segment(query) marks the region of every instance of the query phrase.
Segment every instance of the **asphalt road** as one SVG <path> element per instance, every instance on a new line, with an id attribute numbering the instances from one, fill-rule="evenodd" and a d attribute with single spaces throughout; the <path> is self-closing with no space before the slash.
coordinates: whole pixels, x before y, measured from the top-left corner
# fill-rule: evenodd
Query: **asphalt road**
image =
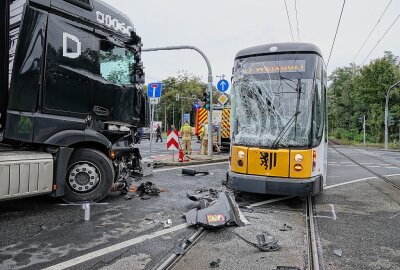
<path id="1" fill-rule="evenodd" d="M 142 157 L 149 158 L 147 157 L 164 156 L 172 155 L 172 151 L 171 150 L 167 150 L 167 143 L 166 139 L 163 139 L 163 142 L 156 142 L 154 138 L 152 145 L 152 152 L 150 156 L 150 140 L 146 139 L 143 139 L 140 144 L 137 144 L 137 146 L 140 150 Z M 197 152 L 199 152 L 201 144 L 196 142 L 198 141 L 194 139 L 192 141 L 192 151 Z"/>
<path id="2" fill-rule="evenodd" d="M 117 193 L 110 194 L 102 203 L 91 207 L 91 221 L 83 221 L 84 213 L 80 206 L 62 205 L 61 201 L 45 196 L 0 203 L 0 269 L 62 269 L 151 269 L 173 250 L 180 241 L 193 233 L 194 229 L 186 227 L 182 214 L 196 205 L 186 198 L 186 194 L 200 188 L 219 188 L 228 168 L 226 163 L 198 167 L 210 171 L 210 176 L 182 177 L 179 168 L 167 168 L 159 170 L 146 179 L 167 190 L 159 196 L 144 200 L 135 197 L 129 200 Z M 398 224 L 400 224 L 399 205 L 399 192 L 333 149 L 329 149 L 327 189 L 315 198 L 320 251 L 324 262 L 324 269 L 400 269 L 400 264 Z M 220 269 L 272 269 L 278 265 L 291 265 L 303 268 L 307 263 L 304 256 L 304 198 L 293 198 L 258 207 L 253 211 L 243 212 L 253 225 L 239 228 L 232 227 L 209 233 L 184 256 L 174 269 L 208 269 L 211 260 L 221 259 Z M 389 175 L 400 175 L 400 153 L 340 147 L 340 151 L 378 173 Z M 282 247 L 281 251 L 265 254 L 247 245 L 236 237 L 235 232 L 250 239 L 263 230 L 267 230 L 278 238 Z M 245 195 L 237 202 L 242 206 L 276 197 Z M 278 231 L 285 222 L 294 228 L 289 232 Z M 172 219 L 172 228 L 164 228 L 163 221 Z M 340 248 L 344 254 L 340 257 L 332 252 Z M 160 150 L 156 153 L 161 153 L 163 144 L 156 145 Z M 146 149 L 146 143 L 139 146 Z"/>

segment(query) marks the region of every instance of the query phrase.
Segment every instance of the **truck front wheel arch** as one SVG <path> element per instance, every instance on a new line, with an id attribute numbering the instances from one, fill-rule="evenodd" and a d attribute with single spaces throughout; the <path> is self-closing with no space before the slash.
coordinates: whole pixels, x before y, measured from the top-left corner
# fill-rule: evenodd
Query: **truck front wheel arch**
<path id="1" fill-rule="evenodd" d="M 70 203 L 76 203 L 97 202 L 104 198 L 109 192 L 112 186 L 114 177 L 114 168 L 109 158 L 103 153 L 98 150 L 86 148 L 78 148 L 80 149 L 75 149 L 68 163 L 65 181 L 65 190 L 63 200 Z"/>

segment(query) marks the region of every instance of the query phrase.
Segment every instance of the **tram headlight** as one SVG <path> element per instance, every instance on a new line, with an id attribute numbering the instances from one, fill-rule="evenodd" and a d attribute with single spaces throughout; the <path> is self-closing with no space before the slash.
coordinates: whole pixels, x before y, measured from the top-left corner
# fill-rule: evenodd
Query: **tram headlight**
<path id="1" fill-rule="evenodd" d="M 237 154 L 238 158 L 242 159 L 246 156 L 245 155 L 244 151 L 238 151 Z"/>
<path id="2" fill-rule="evenodd" d="M 302 162 L 303 160 L 303 156 L 300 154 L 296 154 L 294 158 L 295 161 L 298 162 Z"/>

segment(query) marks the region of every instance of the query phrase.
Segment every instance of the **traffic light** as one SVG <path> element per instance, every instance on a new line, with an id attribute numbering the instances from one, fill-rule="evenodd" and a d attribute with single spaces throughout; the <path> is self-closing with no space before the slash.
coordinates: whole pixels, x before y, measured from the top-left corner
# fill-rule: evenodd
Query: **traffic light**
<path id="1" fill-rule="evenodd" d="M 204 94 L 203 92 L 203 97 L 202 101 L 204 104 L 204 108 L 208 110 L 210 110 L 210 94 L 209 92 L 205 92 Z"/>
<path id="2" fill-rule="evenodd" d="M 363 124 L 363 117 L 359 117 L 358 120 L 359 120 L 359 124 Z"/>

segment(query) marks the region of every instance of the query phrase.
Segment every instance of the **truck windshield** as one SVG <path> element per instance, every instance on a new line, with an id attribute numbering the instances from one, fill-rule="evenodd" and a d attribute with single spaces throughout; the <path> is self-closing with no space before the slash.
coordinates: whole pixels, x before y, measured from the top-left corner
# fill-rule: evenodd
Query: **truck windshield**
<path id="1" fill-rule="evenodd" d="M 240 145 L 266 147 L 306 147 L 310 145 L 313 114 L 314 84 L 322 82 L 316 77 L 317 55 L 310 55 L 283 54 L 275 55 L 251 57 L 236 60 L 233 78 L 232 101 L 232 113 L 231 117 L 234 133 L 234 143 Z"/>
<path id="2" fill-rule="evenodd" d="M 134 53 L 128 49 L 115 46 L 101 46 L 100 55 L 100 72 L 102 77 L 106 80 L 113 83 L 120 84 L 131 84 L 131 79 L 132 68 L 135 61 Z"/>

